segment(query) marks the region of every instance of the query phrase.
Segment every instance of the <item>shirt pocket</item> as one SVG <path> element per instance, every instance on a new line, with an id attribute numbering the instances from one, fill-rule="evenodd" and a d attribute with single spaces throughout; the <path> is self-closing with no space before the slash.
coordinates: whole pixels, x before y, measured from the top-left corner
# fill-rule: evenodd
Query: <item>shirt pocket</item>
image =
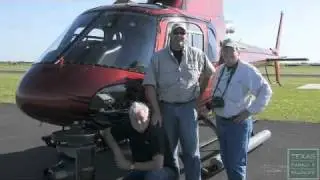
<path id="1" fill-rule="evenodd" d="M 189 85 L 193 85 L 197 83 L 198 83 L 199 78 L 200 74 L 200 73 L 199 69 L 195 66 L 191 65 L 187 65 L 183 71 L 183 77 L 182 77 L 188 84 Z"/>
<path id="2" fill-rule="evenodd" d="M 178 75 L 177 70 L 175 70 L 172 68 L 162 68 L 161 70 L 160 68 L 159 77 L 159 85 L 161 89 L 167 89 L 171 87 L 176 84 L 178 80 L 178 76 L 176 75 Z"/>
<path id="3" fill-rule="evenodd" d="M 242 83 L 239 79 L 238 81 L 236 81 L 230 82 L 229 88 L 228 89 L 228 93 L 227 95 L 229 100 L 236 104 L 241 103 L 242 99 L 244 98 L 244 91 Z"/>

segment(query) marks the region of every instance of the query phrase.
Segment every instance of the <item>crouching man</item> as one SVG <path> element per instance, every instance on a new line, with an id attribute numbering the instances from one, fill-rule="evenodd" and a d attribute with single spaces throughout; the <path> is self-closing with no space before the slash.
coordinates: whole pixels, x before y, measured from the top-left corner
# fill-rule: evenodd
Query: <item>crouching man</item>
<path id="1" fill-rule="evenodd" d="M 149 108 L 144 103 L 138 102 L 134 102 L 129 109 L 129 116 L 130 122 L 125 123 L 102 131 L 102 134 L 106 141 L 106 142 L 113 152 L 115 160 L 119 168 L 132 171 L 123 179 L 126 180 L 174 180 L 178 178 L 178 171 L 175 165 L 173 157 L 168 142 L 166 135 L 164 130 L 158 126 L 154 126 L 150 124 Z M 129 144 L 132 155 L 132 161 L 127 160 L 119 147 L 117 143 L 118 142 L 125 139 L 129 139 Z"/>

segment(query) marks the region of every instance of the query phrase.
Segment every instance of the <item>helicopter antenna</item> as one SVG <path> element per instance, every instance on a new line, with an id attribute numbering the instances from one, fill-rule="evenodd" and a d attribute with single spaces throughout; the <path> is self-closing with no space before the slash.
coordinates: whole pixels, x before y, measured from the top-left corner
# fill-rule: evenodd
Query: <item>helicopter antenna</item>
<path id="1" fill-rule="evenodd" d="M 129 0 L 117 0 L 112 4 L 117 4 L 130 3 L 135 3 L 133 1 Z"/>

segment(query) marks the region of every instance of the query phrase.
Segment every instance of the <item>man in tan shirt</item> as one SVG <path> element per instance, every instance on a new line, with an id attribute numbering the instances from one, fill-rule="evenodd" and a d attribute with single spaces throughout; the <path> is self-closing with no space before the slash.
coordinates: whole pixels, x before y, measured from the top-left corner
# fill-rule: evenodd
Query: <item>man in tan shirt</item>
<path id="1" fill-rule="evenodd" d="M 201 166 L 199 148 L 199 140 L 198 125 L 197 121 L 198 115 L 196 111 L 198 99 L 201 95 L 206 87 L 211 76 L 215 73 L 215 69 L 204 53 L 199 49 L 186 45 L 186 28 L 181 24 L 174 24 L 171 29 L 170 36 L 170 45 L 167 47 L 155 53 L 146 73 L 143 84 L 145 85 L 146 92 L 146 96 L 152 108 L 152 123 L 162 125 L 167 133 L 171 147 L 173 149 L 176 166 L 179 167 L 177 155 L 177 145 L 179 140 L 182 148 L 183 156 L 182 160 L 184 164 L 186 180 L 201 180 Z"/>

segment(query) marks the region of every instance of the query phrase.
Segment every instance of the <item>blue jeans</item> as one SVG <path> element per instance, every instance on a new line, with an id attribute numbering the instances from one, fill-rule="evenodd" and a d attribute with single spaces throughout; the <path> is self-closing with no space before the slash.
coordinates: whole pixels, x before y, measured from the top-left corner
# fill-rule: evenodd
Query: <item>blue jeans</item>
<path id="1" fill-rule="evenodd" d="M 159 170 L 149 171 L 133 171 L 128 174 L 123 180 L 174 180 L 176 179 L 176 175 L 174 171 L 171 169 L 167 167 L 163 167 L 163 168 Z"/>
<path id="2" fill-rule="evenodd" d="M 249 140 L 252 132 L 253 126 L 253 122 L 251 118 L 249 118 L 238 124 L 230 120 L 223 120 L 221 116 L 216 116 L 216 119 L 218 135 L 220 145 L 221 157 L 225 169 L 229 180 L 246 180 L 247 176 L 247 157 Z"/>
<path id="3" fill-rule="evenodd" d="M 184 165 L 185 175 L 186 180 L 201 180 L 201 165 L 199 149 L 199 138 L 198 121 L 197 123 L 198 115 L 196 109 L 196 101 L 192 101 L 184 104 L 174 104 L 161 102 L 160 105 L 163 121 L 163 125 L 167 133 L 168 137 L 175 161 L 177 167 L 179 168 L 178 149 L 178 143 L 179 139 L 182 150 L 182 161 Z"/>

